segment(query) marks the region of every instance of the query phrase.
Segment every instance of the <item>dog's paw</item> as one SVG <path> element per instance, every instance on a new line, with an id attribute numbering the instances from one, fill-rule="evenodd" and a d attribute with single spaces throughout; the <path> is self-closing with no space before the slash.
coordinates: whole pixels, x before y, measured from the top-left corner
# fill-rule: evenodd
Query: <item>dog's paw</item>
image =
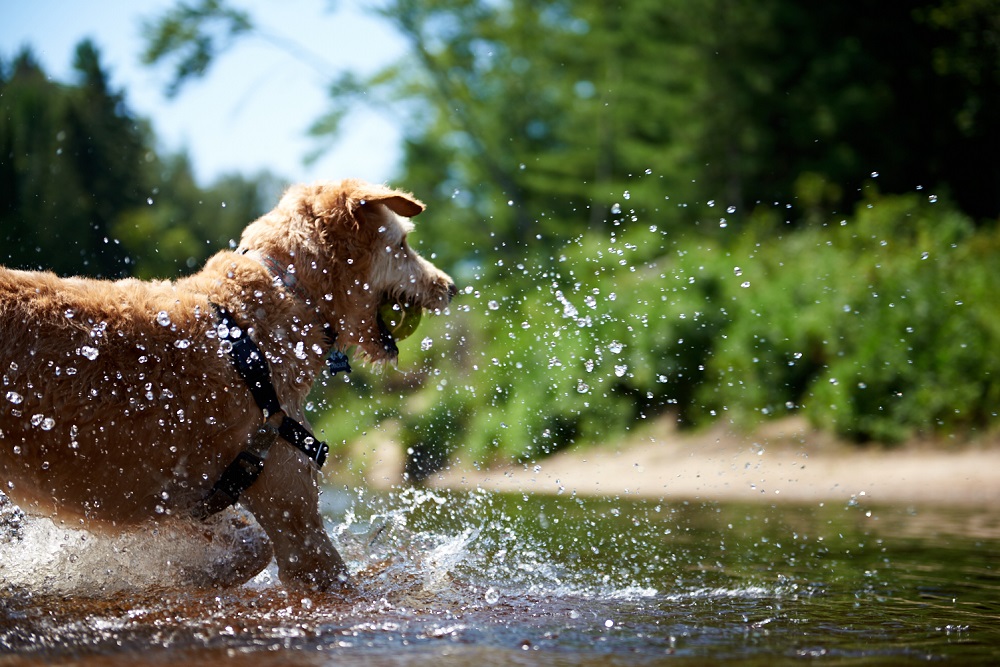
<path id="1" fill-rule="evenodd" d="M 189 563 L 184 572 L 190 585 L 225 588 L 243 584 L 266 568 L 272 557 L 271 547 L 264 531 L 247 511 L 237 505 L 215 515 L 203 523 L 193 527 L 207 542 L 204 562 Z"/>

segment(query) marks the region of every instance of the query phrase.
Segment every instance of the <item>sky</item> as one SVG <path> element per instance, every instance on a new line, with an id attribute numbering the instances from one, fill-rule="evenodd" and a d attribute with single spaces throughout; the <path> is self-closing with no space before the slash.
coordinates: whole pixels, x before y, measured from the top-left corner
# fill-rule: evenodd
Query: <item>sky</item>
<path id="1" fill-rule="evenodd" d="M 372 13 L 368 2 L 349 0 L 231 0 L 231 6 L 248 11 L 256 25 L 320 55 L 330 66 L 329 74 L 319 72 L 259 37 L 245 37 L 219 57 L 205 78 L 190 82 L 172 99 L 165 94 L 170 68 L 142 66 L 142 23 L 172 7 L 175 0 L 0 0 L 0 56 L 9 61 L 23 46 L 29 45 L 49 76 L 58 81 L 71 81 L 73 52 L 80 39 L 89 37 L 97 44 L 114 90 L 125 90 L 127 105 L 136 113 L 151 120 L 162 151 L 188 150 L 199 182 L 205 186 L 222 174 L 237 172 L 251 174 L 265 168 L 294 182 L 357 177 L 381 183 L 392 177 L 400 158 L 400 133 L 390 113 L 364 105 L 350 115 L 336 147 L 310 166 L 303 159 L 317 144 L 305 134 L 312 122 L 326 110 L 326 85 L 345 69 L 366 75 L 398 59 L 405 53 L 402 41 L 389 24 Z"/>

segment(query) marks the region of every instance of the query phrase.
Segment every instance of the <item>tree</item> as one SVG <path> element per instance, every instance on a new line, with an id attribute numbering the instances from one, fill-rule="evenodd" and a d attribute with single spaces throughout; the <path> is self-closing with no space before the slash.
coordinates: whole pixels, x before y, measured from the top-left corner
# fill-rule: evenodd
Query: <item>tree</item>
<path id="1" fill-rule="evenodd" d="M 712 200 L 733 208 L 736 223 L 757 206 L 800 201 L 803 209 L 848 210 L 859 199 L 861 185 L 877 171 L 882 190 L 905 193 L 919 186 L 950 189 L 962 209 L 988 219 L 999 214 L 1000 167 L 993 158 L 998 148 L 1000 45 L 997 12 L 987 0 L 928 0 L 918 3 L 844 3 L 807 8 L 790 0 L 710 0 L 696 5 L 678 0 L 637 0 L 614 8 L 597 0 L 533 2 L 526 0 L 392 0 L 377 10 L 411 45 L 408 57 L 367 79 L 330 71 L 331 110 L 313 128 L 319 138 L 334 135 L 343 116 L 360 104 L 394 104 L 407 114 L 402 181 L 428 199 L 437 213 L 421 227 L 448 242 L 440 251 L 449 264 L 473 257 L 482 248 L 501 254 L 521 253 L 524 246 L 552 248 L 583 231 L 611 223 L 609 209 L 628 193 L 664 212 L 662 225 L 687 229 Z M 148 62 L 175 61 L 174 92 L 187 79 L 201 74 L 231 41 L 256 30 L 251 17 L 216 0 L 181 6 L 149 24 Z M 671 203 L 689 205 L 681 213 Z"/>
<path id="2" fill-rule="evenodd" d="M 50 269 L 59 273 L 112 277 L 130 275 L 170 277 L 193 270 L 211 253 L 237 239 L 243 227 L 274 204 L 282 187 L 278 178 L 265 173 L 249 178 L 231 174 L 206 189 L 195 183 L 189 159 L 183 155 L 158 157 L 152 128 L 129 109 L 123 92 L 112 89 L 95 44 L 86 40 L 77 47 L 74 64 L 77 80 L 69 85 L 50 81 L 28 49 L 20 53 L 9 67 L 0 66 L 0 168 L 0 239 L 4 248 L 3 263 L 13 267 Z"/>
<path id="3" fill-rule="evenodd" d="M 77 273 L 113 277 L 128 273 L 125 250 L 111 239 L 110 227 L 118 214 L 138 203 L 142 195 L 139 174 L 146 150 L 148 129 L 129 113 L 121 94 L 110 90 L 95 46 L 87 40 L 78 46 L 74 66 L 80 80 L 73 86 L 49 82 L 29 51 L 22 52 L 15 60 L 11 73 L 2 83 L 0 123 L 0 144 L 8 157 L 3 168 L 0 208 L 0 227 L 6 250 L 6 262 L 16 266 L 35 267 L 43 265 L 63 273 Z"/>

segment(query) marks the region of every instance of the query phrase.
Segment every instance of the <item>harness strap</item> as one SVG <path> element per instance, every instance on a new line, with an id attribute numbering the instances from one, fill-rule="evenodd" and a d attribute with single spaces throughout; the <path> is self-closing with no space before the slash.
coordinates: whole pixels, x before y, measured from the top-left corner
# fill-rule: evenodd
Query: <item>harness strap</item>
<path id="1" fill-rule="evenodd" d="M 242 493 L 254 483 L 262 471 L 270 447 L 278 435 L 278 431 L 270 422 L 266 422 L 251 438 L 249 447 L 240 453 L 234 461 L 228 466 L 207 497 L 196 506 L 193 512 L 196 518 L 203 520 L 235 504 Z"/>
<path id="2" fill-rule="evenodd" d="M 281 414 L 281 420 L 277 428 L 280 436 L 305 454 L 321 468 L 325 462 L 329 449 L 328 445 L 314 437 L 303 425 L 283 412 L 271 379 L 269 364 L 264 355 L 258 347 L 233 319 L 230 313 L 224 308 L 216 306 L 221 322 L 218 331 L 219 338 L 230 343 L 229 354 L 238 372 L 248 387 L 257 405 L 264 413 L 266 418 Z"/>
<path id="3" fill-rule="evenodd" d="M 231 462 L 210 492 L 193 510 L 194 517 L 204 520 L 236 503 L 242 493 L 252 486 L 262 472 L 270 447 L 279 436 L 301 451 L 321 468 L 325 462 L 329 449 L 327 444 L 317 439 L 299 422 L 283 412 L 271 379 L 269 365 L 263 353 L 244 331 L 240 328 L 226 309 L 215 305 L 221 322 L 217 330 L 219 338 L 230 343 L 228 353 L 237 371 L 248 387 L 257 405 L 264 413 L 265 422 L 251 438 L 248 447 Z"/>

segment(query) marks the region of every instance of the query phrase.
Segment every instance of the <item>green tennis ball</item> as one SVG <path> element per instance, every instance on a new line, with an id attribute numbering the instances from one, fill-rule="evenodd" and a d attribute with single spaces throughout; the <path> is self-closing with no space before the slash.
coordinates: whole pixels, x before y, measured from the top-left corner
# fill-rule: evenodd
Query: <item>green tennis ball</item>
<path id="1" fill-rule="evenodd" d="M 397 341 L 403 340 L 413 334 L 421 321 L 422 309 L 414 305 L 388 302 L 380 307 L 379 314 L 387 329 Z"/>

